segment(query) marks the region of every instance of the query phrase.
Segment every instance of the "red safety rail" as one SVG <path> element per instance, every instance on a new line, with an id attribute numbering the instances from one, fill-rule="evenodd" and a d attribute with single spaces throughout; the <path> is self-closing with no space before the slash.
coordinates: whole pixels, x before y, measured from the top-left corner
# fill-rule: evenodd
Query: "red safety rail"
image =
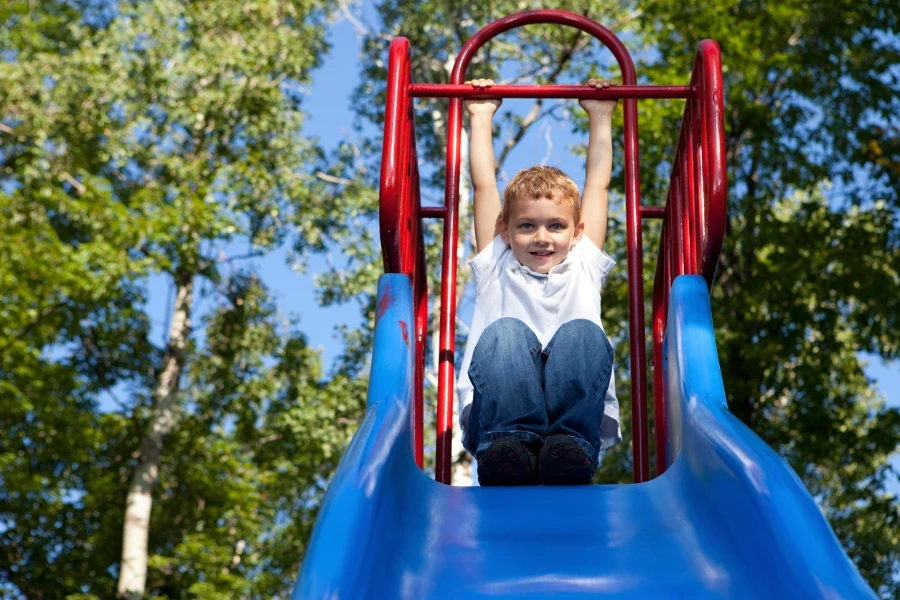
<path id="1" fill-rule="evenodd" d="M 405 272 L 414 283 L 416 294 L 417 394 L 414 425 L 417 462 L 421 465 L 422 447 L 422 400 L 425 332 L 427 316 L 424 254 L 420 219 L 430 217 L 445 219 L 443 242 L 438 383 L 436 481 L 450 483 L 451 440 L 455 378 L 454 367 L 460 153 L 463 99 L 480 95 L 504 98 L 623 98 L 625 144 L 624 149 L 631 362 L 634 481 L 641 482 L 650 479 L 648 432 L 641 219 L 666 217 L 666 224 L 673 222 L 672 208 L 640 206 L 637 98 L 686 98 L 696 116 L 698 133 L 690 140 L 707 140 L 721 130 L 721 76 L 716 43 L 704 41 L 697 58 L 703 72 L 698 75 L 696 64 L 691 86 L 637 86 L 632 59 L 620 40 L 611 31 L 583 16 L 559 10 L 534 10 L 514 14 L 486 25 L 463 46 L 452 71 L 449 84 L 416 85 L 410 81 L 409 40 L 395 37 L 390 48 L 380 204 L 381 237 L 386 272 Z M 512 28 L 539 23 L 567 25 L 591 34 L 611 50 L 622 72 L 622 85 L 600 90 L 587 86 L 495 86 L 486 92 L 463 85 L 466 69 L 473 54 L 490 39 Z M 448 134 L 444 207 L 420 207 L 412 101 L 413 97 L 449 97 Z M 695 227 L 697 240 L 706 240 L 695 253 L 710 260 L 714 272 L 722 234 L 711 226 L 715 209 L 688 209 L 689 214 L 706 215 L 704 223 Z M 714 157 L 703 154 L 702 167 L 691 172 L 704 179 L 704 184 L 693 188 L 707 190 L 706 197 L 711 198 L 721 189 L 724 204 L 725 172 L 720 153 Z M 706 70 L 717 68 L 717 86 L 711 86 Z M 682 252 L 660 250 L 662 257 L 682 257 Z M 722 183 L 717 187 L 705 183 L 707 177 Z M 703 142 L 701 151 L 716 144 Z M 709 100 L 703 97 L 704 89 L 712 95 Z M 714 48 L 714 59 L 705 49 Z M 715 138 L 721 151 L 721 136 Z M 710 105 L 717 109 L 711 117 Z"/>
<path id="2" fill-rule="evenodd" d="M 407 273 L 414 287 L 415 319 L 414 339 L 416 346 L 415 385 L 416 394 L 412 419 L 413 439 L 416 461 L 421 469 L 423 464 L 424 353 L 427 328 L 427 293 L 419 178 L 415 138 L 414 111 L 408 92 L 410 81 L 409 42 L 404 38 L 395 38 L 390 47 L 385 123 L 380 181 L 380 233 L 385 273 Z"/>
<path id="3" fill-rule="evenodd" d="M 663 349 L 670 289 L 676 276 L 702 274 L 711 288 L 724 239 L 726 219 L 727 179 L 724 128 L 724 105 L 720 51 L 716 41 L 705 40 L 700 43 L 693 66 L 691 84 L 697 93 L 686 102 L 671 174 L 653 289 L 653 331 L 654 407 L 657 474 L 662 474 L 668 465 L 668 441 L 663 378 Z"/>

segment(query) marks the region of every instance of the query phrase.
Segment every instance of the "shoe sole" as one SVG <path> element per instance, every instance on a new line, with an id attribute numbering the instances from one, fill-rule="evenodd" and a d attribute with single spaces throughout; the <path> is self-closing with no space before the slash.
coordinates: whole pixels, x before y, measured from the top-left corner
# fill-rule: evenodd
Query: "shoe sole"
<path id="1" fill-rule="evenodd" d="M 566 485 L 589 485 L 592 481 L 595 470 L 587 454 L 581 446 L 571 438 L 567 436 L 552 436 L 546 440 L 539 457 L 539 476 L 542 484 L 559 486 Z"/>
<path id="2" fill-rule="evenodd" d="M 478 461 L 478 478 L 480 486 L 513 486 L 528 485 L 533 483 L 533 466 L 532 457 L 522 443 L 513 438 L 502 438 L 493 442 Z"/>

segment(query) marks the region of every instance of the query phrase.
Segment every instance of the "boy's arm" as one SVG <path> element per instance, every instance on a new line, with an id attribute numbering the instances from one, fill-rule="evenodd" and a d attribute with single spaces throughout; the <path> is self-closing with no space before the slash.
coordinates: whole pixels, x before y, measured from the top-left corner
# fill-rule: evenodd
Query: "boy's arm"
<path id="1" fill-rule="evenodd" d="M 501 208 L 501 202 L 496 180 L 495 161 L 492 143 L 492 118 L 502 101 L 498 99 L 481 98 L 464 102 L 470 123 L 470 139 L 469 160 L 470 174 L 474 192 L 474 220 L 476 252 L 480 252 L 491 243 L 496 234 L 496 224 Z M 491 79 L 479 79 L 470 82 L 474 87 L 488 88 L 494 84 Z"/>
<path id="2" fill-rule="evenodd" d="M 582 195 L 581 214 L 585 225 L 584 232 L 597 247 L 602 250 L 606 238 L 608 214 L 608 189 L 611 177 L 612 157 L 611 118 L 618 101 L 583 100 L 579 102 L 589 115 L 589 139 L 586 164 L 586 176 Z M 588 84 L 598 88 L 605 88 L 612 84 L 607 81 L 590 79 Z"/>

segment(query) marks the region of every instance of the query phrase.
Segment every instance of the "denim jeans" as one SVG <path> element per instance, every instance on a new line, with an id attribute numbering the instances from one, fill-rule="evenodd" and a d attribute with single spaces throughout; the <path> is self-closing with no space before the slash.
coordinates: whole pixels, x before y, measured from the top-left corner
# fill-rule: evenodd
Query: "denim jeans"
<path id="1" fill-rule="evenodd" d="M 474 398 L 466 425 L 466 449 L 478 459 L 496 438 L 513 437 L 533 446 L 538 446 L 550 435 L 569 435 L 586 451 L 596 468 L 600 449 L 600 424 L 603 417 L 605 395 L 611 378 L 613 359 L 612 348 L 603 330 L 596 324 L 584 319 L 573 320 L 562 325 L 544 349 L 526 323 L 514 318 L 502 318 L 489 325 L 482 333 L 474 350 L 468 373 L 474 387 Z"/>

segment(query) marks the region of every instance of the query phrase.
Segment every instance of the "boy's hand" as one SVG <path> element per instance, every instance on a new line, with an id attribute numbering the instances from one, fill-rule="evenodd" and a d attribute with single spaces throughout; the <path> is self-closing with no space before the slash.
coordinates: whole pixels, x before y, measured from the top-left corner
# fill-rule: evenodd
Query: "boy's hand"
<path id="1" fill-rule="evenodd" d="M 486 98 L 467 99 L 464 103 L 465 108 L 470 118 L 479 115 L 484 115 L 491 118 L 503 101 L 498 98 Z M 477 79 L 464 82 L 467 85 L 472 85 L 473 87 L 486 90 L 494 85 L 493 79 Z"/>
<path id="2" fill-rule="evenodd" d="M 578 102 L 583 109 L 587 112 L 589 116 L 604 116 L 611 117 L 617 105 L 617 100 L 605 100 L 583 99 Z M 605 89 L 615 84 L 607 80 L 591 78 L 586 84 L 597 89 Z"/>

